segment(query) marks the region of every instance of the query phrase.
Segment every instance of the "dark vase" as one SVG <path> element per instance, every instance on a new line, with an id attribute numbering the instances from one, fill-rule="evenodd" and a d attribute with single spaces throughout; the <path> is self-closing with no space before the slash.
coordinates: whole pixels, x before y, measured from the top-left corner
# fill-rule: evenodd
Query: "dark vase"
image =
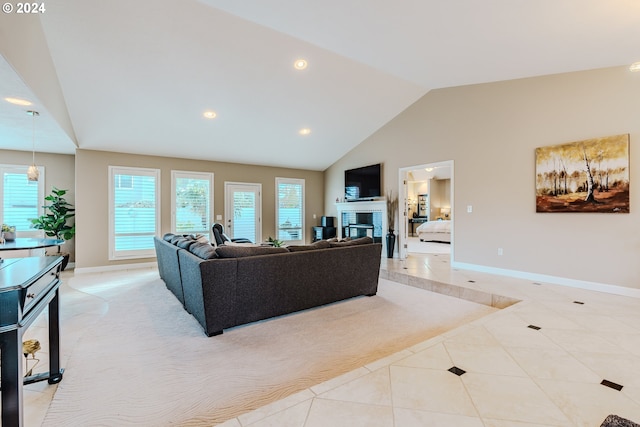
<path id="1" fill-rule="evenodd" d="M 396 236 L 393 232 L 393 230 L 389 230 L 388 235 L 387 233 L 386 238 L 387 258 L 393 258 L 395 248 Z"/>

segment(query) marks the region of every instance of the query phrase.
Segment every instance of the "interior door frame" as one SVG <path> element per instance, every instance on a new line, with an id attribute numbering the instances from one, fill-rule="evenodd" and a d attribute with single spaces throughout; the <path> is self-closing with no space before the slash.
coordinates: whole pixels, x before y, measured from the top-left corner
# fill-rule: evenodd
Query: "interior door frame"
<path id="1" fill-rule="evenodd" d="M 244 237 L 242 236 L 233 236 L 233 233 L 229 233 L 229 225 L 229 220 L 233 218 L 233 200 L 230 198 L 234 191 L 239 191 L 244 188 L 247 191 L 256 191 L 256 211 L 255 215 L 256 225 L 256 243 L 261 242 L 262 240 L 262 183 L 256 183 L 238 182 L 224 181 L 224 222 L 223 224 L 225 232 L 229 234 L 232 237 Z"/>
<path id="2" fill-rule="evenodd" d="M 407 209 L 408 199 L 407 201 L 408 187 L 408 173 L 413 170 L 434 167 L 449 166 L 451 171 L 450 186 L 451 219 L 452 217 L 451 228 L 451 240 L 450 261 L 454 262 L 454 229 L 455 222 L 453 221 L 454 205 L 454 160 L 429 163 L 399 168 L 398 193 L 400 195 L 399 200 L 399 209 L 398 211 L 400 227 L 400 231 L 398 236 L 399 259 L 407 259 L 408 222 Z"/>

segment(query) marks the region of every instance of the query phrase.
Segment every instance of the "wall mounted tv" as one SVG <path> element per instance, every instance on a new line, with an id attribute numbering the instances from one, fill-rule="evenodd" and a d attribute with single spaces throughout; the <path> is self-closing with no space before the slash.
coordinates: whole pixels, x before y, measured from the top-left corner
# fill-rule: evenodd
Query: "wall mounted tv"
<path id="1" fill-rule="evenodd" d="M 381 164 L 367 166 L 353 169 L 345 170 L 345 201 L 370 200 L 382 197 L 381 188 Z"/>

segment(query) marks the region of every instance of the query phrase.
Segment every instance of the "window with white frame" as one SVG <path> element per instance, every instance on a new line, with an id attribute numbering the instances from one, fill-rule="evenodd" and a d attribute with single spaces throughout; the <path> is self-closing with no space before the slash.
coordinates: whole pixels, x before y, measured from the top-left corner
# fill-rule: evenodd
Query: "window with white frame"
<path id="1" fill-rule="evenodd" d="M 214 175 L 211 173 L 172 171 L 172 231 L 177 234 L 202 234 L 207 236 L 211 241 L 211 212 L 213 212 L 213 181 Z"/>
<path id="2" fill-rule="evenodd" d="M 304 233 L 305 228 L 304 221 L 304 206 L 305 184 L 304 179 L 281 178 L 276 178 L 276 227 L 277 239 L 291 243 L 303 243 L 305 238 Z"/>
<path id="3" fill-rule="evenodd" d="M 31 220 L 43 215 L 45 168 L 39 165 L 40 176 L 38 181 L 29 181 L 27 177 L 27 172 L 28 166 L 24 165 L 0 165 L 0 173 L 2 179 L 0 183 L 0 224 L 4 224 L 16 227 L 16 234 L 20 237 L 42 237 L 42 231 L 33 228 Z"/>
<path id="4" fill-rule="evenodd" d="M 154 257 L 155 253 L 153 237 L 160 234 L 160 202 L 159 198 L 160 170 L 154 169 L 109 166 L 109 211 L 110 215 L 109 232 L 109 260 Z"/>

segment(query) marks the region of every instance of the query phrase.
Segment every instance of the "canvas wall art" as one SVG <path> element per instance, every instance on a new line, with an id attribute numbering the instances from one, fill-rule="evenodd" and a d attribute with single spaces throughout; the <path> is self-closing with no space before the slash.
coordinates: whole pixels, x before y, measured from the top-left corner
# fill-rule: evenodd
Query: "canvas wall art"
<path id="1" fill-rule="evenodd" d="M 536 212 L 585 212 L 630 213 L 629 196 L 629 134 L 590 139 L 554 146 L 536 148 Z"/>

